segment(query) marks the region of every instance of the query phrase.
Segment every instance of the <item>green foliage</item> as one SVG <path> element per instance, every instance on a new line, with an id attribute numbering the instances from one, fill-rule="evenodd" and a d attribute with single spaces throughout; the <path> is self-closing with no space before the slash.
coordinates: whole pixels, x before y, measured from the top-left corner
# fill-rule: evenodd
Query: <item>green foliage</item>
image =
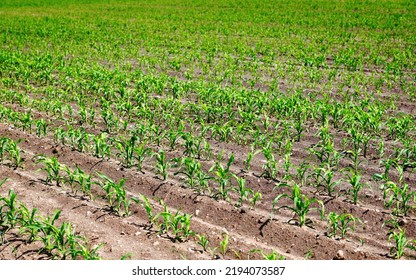
<path id="1" fill-rule="evenodd" d="M 135 198 L 128 199 L 127 196 L 126 188 L 124 184 L 126 180 L 125 178 L 121 179 L 118 183 L 115 182 L 104 174 L 98 173 L 98 176 L 104 181 L 99 182 L 100 187 L 104 190 L 106 194 L 105 197 L 109 205 L 111 211 L 115 211 L 119 216 L 130 216 L 130 206 L 133 201 L 138 202 Z"/>
<path id="2" fill-rule="evenodd" d="M 267 260 L 285 260 L 286 258 L 282 255 L 280 255 L 277 251 L 273 250 L 272 252 L 268 254 L 263 251 L 264 250 L 258 249 L 254 249 L 249 252 L 249 255 L 256 253 L 259 253 L 262 258 L 262 259 Z"/>
<path id="3" fill-rule="evenodd" d="M 156 163 L 155 170 L 157 174 L 161 175 L 164 181 L 167 180 L 168 176 L 168 170 L 170 169 L 171 165 L 170 160 L 167 160 L 166 156 L 165 151 L 161 150 L 157 153 L 152 154 L 155 158 L 156 159 Z"/>
<path id="4" fill-rule="evenodd" d="M 214 198 L 217 199 L 230 200 L 229 193 L 232 188 L 231 189 L 230 182 L 231 177 L 232 179 L 232 174 L 230 170 L 231 165 L 234 161 L 234 154 L 232 154 L 227 162 L 227 165 L 224 167 L 221 163 L 217 162 L 216 162 L 214 166 L 213 165 L 209 171 L 209 172 L 213 172 L 214 170 L 215 177 L 216 175 L 215 180 L 219 183 L 219 187 L 217 191 L 214 195 Z"/>
<path id="5" fill-rule="evenodd" d="M 61 170 L 63 170 L 64 166 L 59 163 L 57 158 L 53 157 L 49 158 L 42 155 L 39 155 L 34 158 L 37 164 L 41 163 L 45 166 L 40 169 L 46 172 L 47 174 L 46 181 L 47 183 L 54 182 L 56 183 L 56 185 L 60 186 L 61 181 L 63 180 L 63 176 L 61 174 Z"/>
<path id="6" fill-rule="evenodd" d="M 93 248 L 87 239 L 83 236 L 76 234 L 74 226 L 67 222 L 62 222 L 60 226 L 55 225 L 62 211 L 56 210 L 53 215 L 45 218 L 40 215 L 38 209 L 29 209 L 25 204 L 17 202 L 17 195 L 10 189 L 8 197 L 0 197 L 0 223 L 1 243 L 5 242 L 5 239 L 9 230 L 14 228 L 18 228 L 18 233 L 30 243 L 37 241 L 36 245 L 40 247 L 39 252 L 47 254 L 51 259 L 70 259 L 74 260 L 79 259 L 101 259 L 97 251 L 105 244 L 101 244 Z M 1 185 L 6 180 L 2 180 Z"/>
<path id="7" fill-rule="evenodd" d="M 319 192 L 334 198 L 347 186 L 347 200 L 357 205 L 362 199 L 361 194 L 374 158 L 380 161 L 378 180 L 382 180 L 381 190 L 386 208 L 392 209 L 394 215 L 412 216 L 415 205 L 415 195 L 412 188 L 413 173 L 416 167 L 415 122 L 408 106 L 415 98 L 416 87 L 413 75 L 416 68 L 414 25 L 416 9 L 412 1 L 348 1 L 348 6 L 342 1 L 263 1 L 243 0 L 237 3 L 222 0 L 221 9 L 212 8 L 212 1 L 178 1 L 179 10 L 165 1 L 116 1 L 109 4 L 102 1 L 5 0 L 0 3 L 2 33 L 0 37 L 0 122 L 12 133 L 25 134 L 43 144 L 43 138 L 53 138 L 57 144 L 69 146 L 83 154 L 90 153 L 106 164 L 118 160 L 129 172 L 154 172 L 164 180 L 181 181 L 183 186 L 191 188 L 198 194 L 228 201 L 240 207 L 246 202 L 253 208 L 263 195 L 247 186 L 249 176 L 257 176 L 262 187 L 265 179 L 279 183 L 296 181 L 298 189 L 316 187 Z M 122 181 L 111 184 L 104 179 L 58 162 L 57 158 L 37 157 L 46 181 L 92 198 L 97 180 L 105 187 L 107 202 L 114 211 L 120 206 L 121 216 L 128 212 L 116 199 L 117 187 L 124 189 Z M 0 136 L 0 163 L 13 168 L 23 168 L 24 154 L 19 142 Z M 299 224 L 313 201 L 305 195 L 291 193 L 286 198 Z M 235 151 L 248 151 L 243 159 L 238 152 L 229 159 L 223 157 Z M 279 197 L 272 206 L 283 206 Z M 251 173 L 242 178 L 240 171 Z M 305 162 L 297 166 L 299 157 Z M 184 155 L 173 161 L 169 158 Z M 48 11 L 47 17 L 40 11 Z"/>
<path id="8" fill-rule="evenodd" d="M 393 254 L 396 259 L 400 259 L 405 253 L 405 249 L 409 249 L 413 251 L 416 251 L 416 240 L 414 240 L 407 238 L 405 234 L 405 230 L 399 227 L 397 230 L 391 231 L 388 238 L 389 241 L 393 240 L 394 242 L 393 246 L 390 250 L 390 254 Z"/>
<path id="9" fill-rule="evenodd" d="M 353 214 L 341 213 L 343 214 L 338 214 L 334 212 L 330 212 L 328 215 L 327 219 L 328 223 L 328 236 L 336 236 L 339 231 L 341 238 L 345 238 L 346 237 L 348 232 L 350 231 L 354 231 L 355 229 L 355 223 L 360 220 L 352 215 Z"/>
<path id="10" fill-rule="evenodd" d="M 15 141 L 6 137 L 0 137 L 0 163 L 1 163 L 6 159 L 10 161 L 11 166 L 15 167 L 16 168 L 21 167 L 23 160 L 20 154 L 20 151 L 17 145 L 24 139 L 22 139 Z"/>
<path id="11" fill-rule="evenodd" d="M 295 182 L 292 187 L 285 183 L 281 183 L 283 184 L 278 185 L 278 188 L 283 187 L 289 187 L 291 191 L 291 195 L 284 193 L 279 195 L 274 199 L 272 204 L 273 206 L 273 211 L 283 209 L 288 209 L 293 213 L 295 217 L 289 220 L 288 222 L 295 220 L 297 224 L 301 227 L 305 225 L 309 221 L 306 216 L 311 210 L 316 209 L 311 207 L 312 204 L 319 201 L 315 198 L 309 198 L 304 194 L 301 193 L 301 189 Z M 283 205 L 276 209 L 276 206 L 281 199 L 288 198 L 293 204 L 293 206 Z"/>
<path id="12" fill-rule="evenodd" d="M 363 184 L 360 181 L 362 177 L 362 175 L 358 174 L 353 171 L 348 174 L 347 173 L 348 181 L 349 185 L 350 183 L 350 187 L 347 191 L 347 193 L 349 197 L 353 204 L 357 204 L 358 200 L 359 193 L 362 189 L 363 188 Z"/>
<path id="13" fill-rule="evenodd" d="M 198 239 L 199 239 L 198 244 L 202 247 L 203 251 L 207 252 L 209 249 L 209 245 L 208 247 L 209 241 L 204 235 L 197 235 Z"/>
<path id="14" fill-rule="evenodd" d="M 158 213 L 153 217 L 152 221 L 158 228 L 159 234 L 167 233 L 172 235 L 172 238 L 181 242 L 189 239 L 189 237 L 195 234 L 190 228 L 190 224 L 192 216 L 186 213 L 181 214 L 179 209 L 175 212 L 170 212 L 162 200 L 160 203 L 163 207 L 163 211 Z"/>
<path id="15" fill-rule="evenodd" d="M 160 199 L 160 203 L 163 208 L 162 211 L 155 214 L 153 210 L 154 210 L 147 197 L 143 195 L 141 195 L 139 200 L 136 201 L 141 204 L 147 212 L 149 220 L 150 225 L 156 227 L 159 234 L 168 234 L 169 237 L 176 241 L 182 242 L 188 240 L 192 236 L 196 234 L 191 229 L 191 221 L 192 215 L 185 213 L 180 214 L 180 210 L 173 212 L 170 211 L 165 203 Z"/>
<path id="16" fill-rule="evenodd" d="M 411 191 L 408 184 L 403 184 L 401 187 L 394 183 L 395 182 L 388 181 L 379 188 L 383 191 L 384 204 L 386 208 L 390 208 L 393 204 L 394 207 L 393 212 L 394 215 L 408 215 L 409 211 L 416 208 L 416 206 L 414 203 L 416 200 L 416 191 Z"/>
<path id="17" fill-rule="evenodd" d="M 116 146 L 119 151 L 120 152 L 116 155 L 121 158 L 123 166 L 127 167 L 128 168 L 132 167 L 134 164 L 134 159 L 135 159 L 134 155 L 136 143 L 138 139 L 137 136 L 133 135 L 128 139 L 123 140 L 119 140 L 116 142 Z"/>
<path id="18" fill-rule="evenodd" d="M 341 182 L 341 179 L 336 181 L 333 181 L 334 175 L 335 177 L 335 172 L 333 168 L 328 165 L 324 167 L 316 168 L 314 171 L 313 175 L 316 179 L 316 188 L 318 189 L 323 188 L 328 196 L 334 196 L 335 189 L 337 185 Z"/>

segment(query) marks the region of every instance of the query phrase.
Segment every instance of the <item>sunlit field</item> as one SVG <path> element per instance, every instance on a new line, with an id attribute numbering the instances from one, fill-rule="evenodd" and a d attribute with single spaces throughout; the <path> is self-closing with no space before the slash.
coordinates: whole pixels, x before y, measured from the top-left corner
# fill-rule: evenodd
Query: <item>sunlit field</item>
<path id="1" fill-rule="evenodd" d="M 0 259 L 321 259 L 416 259 L 416 102 L 416 2 L 411 0 L 347 1 L 316 0 L 166 1 L 110 1 L 4 0 L 0 5 Z"/>

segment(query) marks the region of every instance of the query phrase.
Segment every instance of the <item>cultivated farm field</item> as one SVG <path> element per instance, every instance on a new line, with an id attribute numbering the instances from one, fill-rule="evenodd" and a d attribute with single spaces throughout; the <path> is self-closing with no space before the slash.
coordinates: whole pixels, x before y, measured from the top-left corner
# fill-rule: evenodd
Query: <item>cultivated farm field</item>
<path id="1" fill-rule="evenodd" d="M 0 6 L 0 259 L 320 259 L 416 259 L 416 2 L 411 0 L 345 1 L 322 0 L 220 1 L 152 0 L 148 1 L 48 0 L 3 0 Z"/>

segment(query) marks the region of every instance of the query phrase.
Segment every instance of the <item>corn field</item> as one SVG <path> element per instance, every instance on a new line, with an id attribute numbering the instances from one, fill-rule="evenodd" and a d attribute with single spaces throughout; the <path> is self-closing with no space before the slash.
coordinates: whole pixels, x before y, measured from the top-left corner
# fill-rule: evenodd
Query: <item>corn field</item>
<path id="1" fill-rule="evenodd" d="M 0 5 L 0 259 L 320 259 L 416 259 L 416 2 L 408 0 L 346 1 L 317 0 L 219 1 L 154 0 L 150 1 L 44 0 L 4 0 Z"/>

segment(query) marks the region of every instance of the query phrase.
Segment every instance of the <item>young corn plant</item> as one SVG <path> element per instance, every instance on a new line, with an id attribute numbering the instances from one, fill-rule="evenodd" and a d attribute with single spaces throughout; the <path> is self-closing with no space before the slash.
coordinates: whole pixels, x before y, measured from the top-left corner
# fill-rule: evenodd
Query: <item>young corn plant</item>
<path id="1" fill-rule="evenodd" d="M 93 155 L 96 157 L 101 158 L 105 158 L 105 157 L 109 158 L 111 154 L 111 148 L 109 144 L 107 142 L 108 134 L 106 133 L 101 133 L 93 137 L 94 147 L 94 151 Z"/>
<path id="2" fill-rule="evenodd" d="M 296 167 L 296 178 L 301 186 L 305 186 L 307 181 L 308 176 L 307 175 L 309 170 L 311 166 L 306 162 L 302 162 L 302 164 L 298 167 Z"/>
<path id="3" fill-rule="evenodd" d="M 321 136 L 322 140 L 311 148 L 308 149 L 312 154 L 316 156 L 320 165 L 321 166 L 328 165 L 332 168 L 338 168 L 340 159 L 345 155 L 337 151 L 334 146 L 333 137 L 326 129 L 322 129 L 319 134 Z"/>
<path id="4" fill-rule="evenodd" d="M 328 236 L 336 236 L 338 232 L 339 232 L 342 239 L 344 239 L 349 231 L 354 231 L 355 229 L 355 223 L 360 220 L 352 215 L 353 214 L 342 213 L 344 214 L 338 214 L 334 212 L 330 212 L 328 215 L 327 219 L 328 223 Z"/>
<path id="5" fill-rule="evenodd" d="M 153 157 L 154 156 L 156 160 L 156 164 L 155 169 L 157 174 L 161 175 L 163 179 L 163 181 L 166 181 L 168 177 L 168 171 L 171 166 L 171 162 L 170 161 L 166 159 L 166 156 L 165 151 L 161 150 L 157 153 L 153 153 Z"/>
<path id="6" fill-rule="evenodd" d="M 10 189 L 7 197 L 0 197 L 0 215 L 1 243 L 5 242 L 4 241 L 4 235 L 10 230 L 14 228 L 19 222 L 21 218 L 20 212 L 17 203 L 16 198 L 17 196 L 13 189 Z M 5 179 L 1 182 L 4 183 Z"/>
<path id="7" fill-rule="evenodd" d="M 244 201 L 248 201 L 250 205 L 251 208 L 254 208 L 257 202 L 262 199 L 262 194 L 259 192 L 254 192 L 254 190 L 250 188 L 246 187 L 246 181 L 244 178 L 237 176 L 233 174 L 233 176 L 235 179 L 237 183 L 237 188 L 236 186 L 233 190 L 237 192 L 239 196 L 239 197 L 238 201 L 236 205 L 237 207 L 241 207 L 242 206 Z"/>
<path id="8" fill-rule="evenodd" d="M 124 184 L 126 180 L 125 178 L 121 179 L 117 184 L 111 179 L 104 174 L 98 173 L 98 176 L 105 181 L 98 183 L 105 192 L 106 194 L 106 199 L 109 203 L 110 211 L 115 211 L 119 217 L 130 215 L 130 206 L 133 201 L 138 202 L 138 200 L 134 198 L 128 199 L 126 192 L 126 188 Z"/>
<path id="9" fill-rule="evenodd" d="M 67 132 L 68 137 L 69 139 L 69 143 L 72 148 L 80 152 L 88 151 L 91 135 L 87 133 L 83 127 L 81 127 L 78 129 L 74 129 L 70 127 Z"/>
<path id="10" fill-rule="evenodd" d="M 119 120 L 112 110 L 109 108 L 103 108 L 100 113 L 105 125 L 105 132 L 111 133 L 116 132 L 119 127 Z"/>
<path id="11" fill-rule="evenodd" d="M 57 128 L 54 133 L 54 140 L 56 143 L 60 143 L 61 145 L 65 145 L 66 141 L 66 132 L 65 130 L 61 128 Z"/>
<path id="12" fill-rule="evenodd" d="M 229 234 L 225 232 L 223 233 L 222 234 L 223 238 L 221 242 L 220 241 L 220 245 L 219 247 L 220 251 L 223 256 L 224 259 L 225 257 L 225 256 L 228 250 L 229 240 Z"/>
<path id="13" fill-rule="evenodd" d="M 365 160 L 360 160 L 359 156 L 361 149 L 358 149 L 358 151 L 349 150 L 345 152 L 344 151 L 344 155 L 348 157 L 351 160 L 352 164 L 351 163 L 353 171 L 355 172 L 359 172 L 360 168 L 360 166 L 364 161 Z"/>
<path id="14" fill-rule="evenodd" d="M 119 151 L 117 155 L 117 157 L 121 158 L 122 165 L 127 168 L 129 168 L 133 166 L 135 162 L 135 157 L 134 155 L 136 143 L 138 139 L 136 135 L 134 135 L 129 138 L 131 139 L 117 140 L 116 142 L 116 146 Z"/>
<path id="15" fill-rule="evenodd" d="M 159 234 L 167 233 L 173 235 L 172 238 L 173 240 L 181 242 L 188 240 L 191 236 L 195 234 L 190 228 L 190 223 L 192 216 L 188 214 L 184 213 L 185 214 L 180 214 L 180 209 L 175 212 L 170 212 L 164 202 L 160 200 L 160 202 L 163 207 L 163 211 L 158 213 L 153 217 L 152 221 L 159 229 Z"/>
<path id="16" fill-rule="evenodd" d="M 251 146 L 251 149 L 247 156 L 247 158 L 244 162 L 244 167 L 246 172 L 249 172 L 251 167 L 251 163 L 255 155 L 256 155 L 262 151 L 260 150 L 254 150 L 254 148 L 255 147 Z"/>
<path id="17" fill-rule="evenodd" d="M 87 174 L 78 167 L 76 167 L 76 169 L 73 174 L 75 175 L 75 182 L 79 185 L 81 192 L 82 190 L 83 195 L 89 197 L 89 199 L 93 199 L 92 191 L 92 187 L 94 183 L 93 180 L 92 182 L 93 177 L 91 174 Z M 75 193 L 76 195 L 76 190 Z"/>
<path id="18" fill-rule="evenodd" d="M 61 172 L 64 168 L 64 166 L 59 163 L 57 158 L 53 157 L 49 158 L 42 155 L 39 155 L 35 157 L 35 163 L 39 164 L 40 163 L 44 164 L 44 166 L 40 170 L 46 171 L 47 175 L 47 176 L 45 180 L 47 184 L 48 183 L 55 182 L 57 186 L 60 186 L 61 181 L 63 180 L 63 176 L 61 176 Z"/>
<path id="19" fill-rule="evenodd" d="M 150 223 L 152 224 L 154 219 L 153 209 L 148 199 L 145 195 L 141 194 L 140 195 L 140 199 L 138 201 L 139 204 L 146 210 L 148 217 Z"/>
<path id="20" fill-rule="evenodd" d="M 316 180 L 316 188 L 318 189 L 323 188 L 328 196 L 333 197 L 335 190 L 336 186 L 343 180 L 332 181 L 335 175 L 335 173 L 332 167 L 327 164 L 326 168 L 322 167 L 316 168 L 313 174 L 311 175 L 315 176 Z"/>
<path id="21" fill-rule="evenodd" d="M 251 254 L 258 253 L 259 253 L 262 259 L 267 260 L 285 260 L 286 258 L 282 255 L 280 255 L 277 251 L 273 250 L 272 252 L 268 254 L 266 253 L 261 249 L 254 249 L 249 252 L 249 257 Z"/>
<path id="22" fill-rule="evenodd" d="M 188 187 L 192 189 L 196 189 L 198 184 L 197 178 L 197 174 L 201 172 L 201 163 L 200 163 L 196 161 L 192 158 L 183 158 L 179 160 L 180 170 L 177 172 L 175 172 L 175 175 L 180 174 L 185 175 L 184 179 L 185 183 Z"/>
<path id="23" fill-rule="evenodd" d="M 178 141 L 180 138 L 180 133 L 176 130 L 168 130 L 170 131 L 166 134 L 166 138 L 167 137 L 169 142 L 169 146 L 171 150 L 171 151 L 175 150 L 176 144 L 177 146 Z"/>
<path id="24" fill-rule="evenodd" d="M 217 162 L 211 168 L 209 171 L 210 172 L 214 171 L 215 176 L 216 174 L 215 180 L 219 183 L 219 187 L 218 191 L 214 194 L 214 198 L 217 199 L 222 199 L 227 201 L 231 200 L 230 199 L 229 193 L 232 188 L 229 186 L 230 184 L 229 182 L 232 177 L 232 172 L 231 174 L 230 168 L 232 164 L 234 161 L 234 154 L 232 154 L 229 159 L 226 166 L 224 167 L 221 163 Z"/>
<path id="25" fill-rule="evenodd" d="M 47 133 L 47 129 L 48 125 L 44 119 L 40 119 L 35 122 L 36 130 L 36 135 L 39 137 L 45 136 Z"/>
<path id="26" fill-rule="evenodd" d="M 0 162 L 3 162 L 7 149 L 8 144 L 10 140 L 9 139 L 9 138 L 4 137 L 0 137 Z"/>
<path id="27" fill-rule="evenodd" d="M 67 166 L 65 166 L 64 165 L 63 170 L 66 174 L 66 175 L 63 180 L 66 182 L 64 183 L 68 183 L 70 187 L 72 192 L 76 194 L 75 184 L 79 172 L 82 171 L 77 165 L 75 171 L 73 171 Z"/>
<path id="28" fill-rule="evenodd" d="M 405 252 L 405 249 L 410 249 L 408 250 L 416 251 L 416 240 L 410 239 L 406 237 L 405 232 L 402 228 L 398 227 L 398 229 L 391 232 L 389 235 L 388 239 L 389 241 L 394 240 L 394 244 L 392 248 L 391 246 L 390 253 L 395 257 L 393 258 L 399 259 L 404 256 Z"/>
<path id="29" fill-rule="evenodd" d="M 404 184 L 400 186 L 391 181 L 388 181 L 379 188 L 383 191 L 384 207 L 389 208 L 394 204 L 393 215 L 402 215 L 407 216 L 412 209 L 416 209 L 416 205 L 414 203 L 416 200 L 416 191 L 411 191 L 408 184 Z"/>
<path id="30" fill-rule="evenodd" d="M 244 200 L 248 200 L 249 194 L 254 192 L 253 191 L 253 190 L 249 188 L 246 187 L 246 182 L 245 178 L 239 177 L 235 175 L 233 175 L 236 180 L 237 184 L 237 187 L 233 189 L 239 194 L 239 198 L 237 203 L 236 205 L 237 207 L 241 207 L 243 203 Z"/>
<path id="31" fill-rule="evenodd" d="M 209 185 L 209 180 L 210 180 L 214 177 L 212 177 L 207 174 L 201 169 L 201 170 L 196 173 L 197 188 L 196 191 L 200 194 L 205 194 L 212 195 L 212 191 L 213 192 Z"/>
<path id="32" fill-rule="evenodd" d="M 197 235 L 198 239 L 199 239 L 198 244 L 203 248 L 201 249 L 205 252 L 209 252 L 207 251 L 211 248 L 209 248 L 209 241 L 206 237 L 205 235 Z"/>
<path id="33" fill-rule="evenodd" d="M 347 191 L 347 196 L 348 194 L 349 198 L 353 204 L 357 204 L 358 203 L 358 199 L 359 193 L 362 189 L 363 188 L 363 184 L 360 181 L 362 177 L 362 175 L 358 174 L 354 171 L 351 171 L 350 174 L 347 174 L 348 180 L 349 185 L 350 183 L 350 187 Z"/>
<path id="34" fill-rule="evenodd" d="M 31 116 L 31 111 L 29 111 L 25 114 L 22 114 L 21 117 L 20 122 L 21 120 L 22 130 L 24 131 L 28 130 L 31 134 L 32 130 L 32 126 L 33 122 Z"/>
<path id="35" fill-rule="evenodd" d="M 306 114 L 302 112 L 300 112 L 296 114 L 295 120 L 294 127 L 296 131 L 296 136 L 295 141 L 298 142 L 299 142 L 303 132 L 305 128 Z"/>
<path id="36" fill-rule="evenodd" d="M 190 157 L 198 159 L 200 159 L 202 155 L 202 152 L 204 148 L 204 139 L 199 137 L 196 137 L 189 133 L 183 133 L 181 136 L 184 141 L 183 145 L 184 149 L 184 155 Z"/>
<path id="37" fill-rule="evenodd" d="M 307 219 L 306 215 L 312 210 L 317 208 L 311 208 L 312 204 L 318 201 L 316 198 L 308 198 L 305 194 L 301 194 L 301 189 L 295 182 L 292 187 L 291 187 L 286 183 L 281 183 L 276 187 L 287 187 L 291 188 L 292 195 L 286 194 L 281 194 L 276 197 L 273 201 L 272 206 L 272 214 L 277 210 L 278 211 L 281 209 L 287 209 L 294 213 L 294 217 L 288 221 L 289 223 L 293 221 L 300 227 L 312 222 L 311 220 Z M 284 205 L 277 208 L 275 207 L 282 198 L 287 198 L 293 202 L 293 206 Z"/>
<path id="38" fill-rule="evenodd" d="M 143 168 L 143 164 L 146 158 L 152 156 L 152 150 L 149 148 L 145 147 L 145 143 L 143 143 L 139 145 L 134 149 L 136 162 L 135 166 L 137 167 L 138 171 L 143 172 L 142 170 Z"/>
<path id="39" fill-rule="evenodd" d="M 55 248 L 56 244 L 56 240 L 55 236 L 56 234 L 57 228 L 55 225 L 56 220 L 58 219 L 61 213 L 61 211 L 60 210 L 56 210 L 54 214 L 50 217 L 48 217 L 45 219 L 39 224 L 37 229 L 39 232 L 35 240 L 37 241 L 41 241 L 43 243 L 43 247 L 38 251 L 41 252 L 45 252 L 51 254 L 52 254 L 52 252 Z"/>
<path id="40" fill-rule="evenodd" d="M 59 228 L 55 224 L 60 215 L 61 211 L 57 210 L 54 215 L 34 224 L 32 224 L 31 228 L 36 230 L 38 234 L 35 239 L 43 243 L 43 247 L 38 252 L 44 252 L 50 255 L 52 259 L 73 259 L 73 260 L 81 258 L 86 259 L 101 259 L 97 253 L 98 249 L 104 245 L 102 244 L 93 249 L 86 239 L 86 238 L 75 234 L 75 229 L 69 222 L 63 222 Z"/>
<path id="41" fill-rule="evenodd" d="M 398 165 L 397 160 L 398 159 L 392 158 L 388 158 L 386 159 L 382 159 L 380 162 L 381 167 L 384 167 L 384 172 L 381 174 L 376 173 L 373 176 L 374 179 L 379 180 L 389 181 L 390 171 L 391 167 L 395 167 Z"/>
<path id="42" fill-rule="evenodd" d="M 171 223 L 172 233 L 174 237 L 174 239 L 179 241 L 181 242 L 189 239 L 190 236 L 194 235 L 194 232 L 191 230 L 190 225 L 191 220 L 192 216 L 186 213 L 180 214 L 179 213 L 179 209 L 178 212 L 173 215 L 172 215 L 171 219 L 172 219 Z"/>
<path id="43" fill-rule="evenodd" d="M 36 208 L 32 208 L 34 209 L 30 210 L 23 204 L 21 204 L 19 209 L 21 217 L 21 228 L 19 229 L 19 233 L 24 235 L 28 234 L 29 236 L 29 242 L 33 242 L 36 238 L 39 232 L 39 231 L 41 224 L 40 219 L 40 215 L 36 214 L 40 211 Z"/>
<path id="44" fill-rule="evenodd" d="M 24 139 L 21 139 L 16 142 L 14 141 L 10 141 L 7 148 L 8 149 L 8 153 L 13 166 L 16 168 L 21 167 L 23 160 L 20 154 L 19 148 L 18 148 L 17 144 L 21 142 Z"/>
<path id="45" fill-rule="evenodd" d="M 284 168 L 285 174 L 283 180 L 289 180 L 293 177 L 292 176 L 290 173 L 291 162 L 290 161 L 291 157 L 291 153 L 290 151 L 284 155 L 283 170 Z"/>
<path id="46" fill-rule="evenodd" d="M 21 166 L 23 162 L 18 146 L 17 145 L 24 139 L 19 139 L 19 140 L 15 142 L 15 141 L 9 138 L 5 137 L 1 137 L 0 140 L 0 162 L 3 162 L 4 159 L 8 159 L 11 166 L 15 168 L 17 168 Z"/>
<path id="47" fill-rule="evenodd" d="M 275 180 L 276 180 L 278 173 L 278 163 L 275 158 L 271 147 L 271 142 L 269 142 L 262 150 L 263 154 L 266 159 L 266 161 L 264 165 L 263 166 L 263 172 L 261 176 L 263 176 L 268 179 Z"/>

